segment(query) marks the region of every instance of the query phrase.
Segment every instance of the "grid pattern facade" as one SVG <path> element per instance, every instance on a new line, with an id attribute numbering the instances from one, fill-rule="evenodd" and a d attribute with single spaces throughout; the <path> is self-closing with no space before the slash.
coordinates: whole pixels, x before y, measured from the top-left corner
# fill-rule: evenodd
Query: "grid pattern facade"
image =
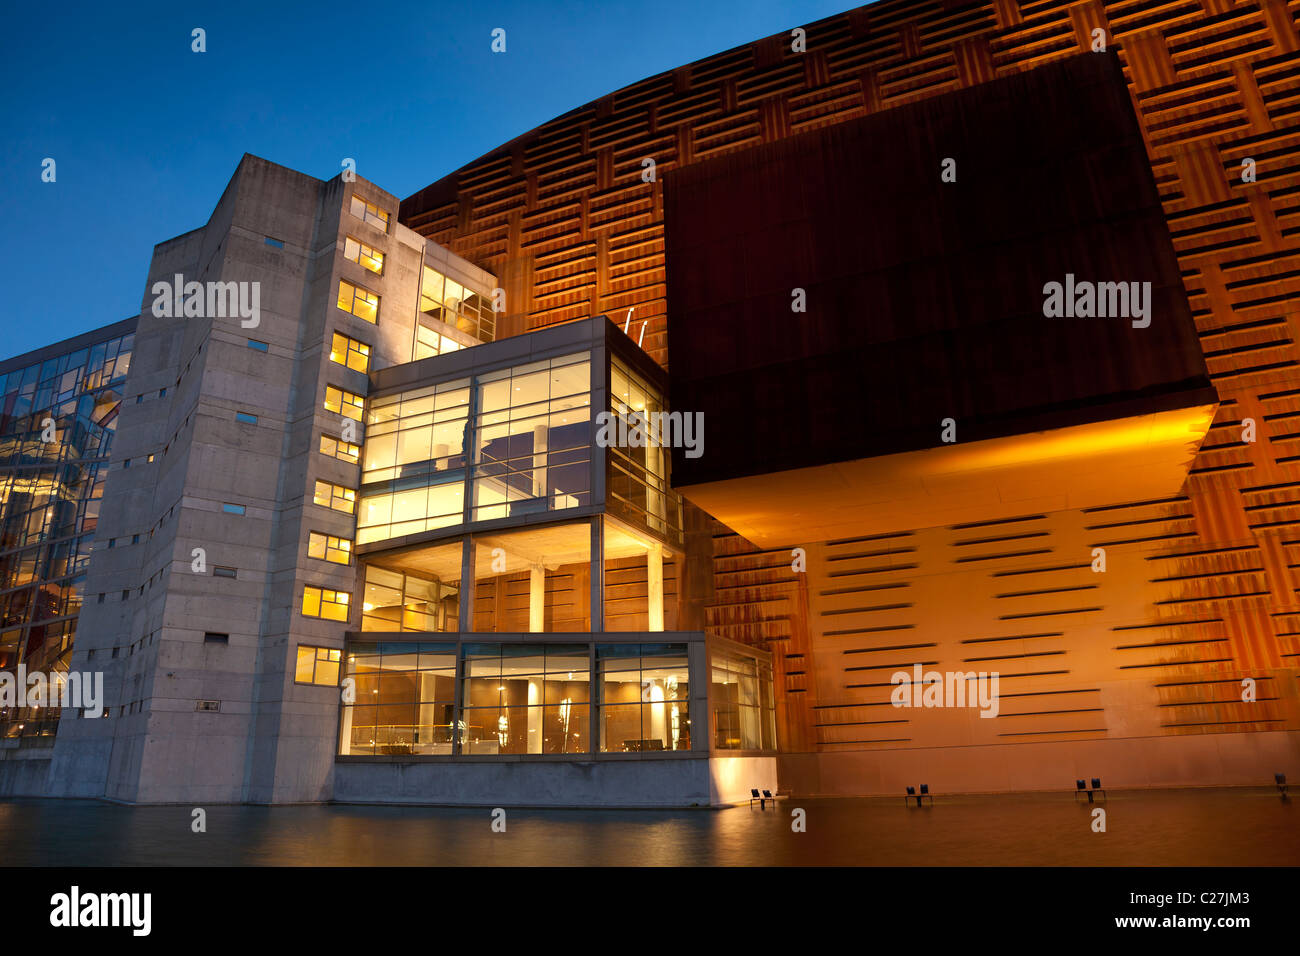
<path id="1" fill-rule="evenodd" d="M 1300 651 L 1300 375 L 1296 349 L 1300 232 L 1300 37 L 1297 0 L 1035 0 L 887 0 L 806 26 L 806 52 L 792 53 L 790 34 L 776 35 L 642 81 L 559 117 L 412 196 L 402 204 L 402 222 L 498 275 L 508 298 L 502 334 L 521 332 L 587 315 L 627 316 L 631 334 L 663 366 L 670 366 L 665 330 L 663 176 L 679 166 L 970 86 L 1089 50 L 1099 28 L 1123 65 L 1220 407 L 1182 491 L 1171 498 L 977 525 L 909 531 L 877 539 L 808 543 L 808 573 L 791 572 L 789 551 L 761 552 L 721 526 L 714 527 L 715 597 L 706 611 L 711 632 L 776 652 L 784 750 L 834 750 L 1298 729 L 1297 668 Z M 1001 671 L 1003 706 L 999 718 L 956 727 L 945 714 L 889 708 L 889 674 L 919 663 L 927 669 Z M 1110 569 L 1096 575 L 1080 554 L 1106 546 Z M 1241 680 L 1256 679 L 1258 702 L 1240 701 Z M 1256 441 L 1242 441 L 1243 420 L 1254 420 Z M 655 160 L 656 181 L 643 181 L 646 158 Z"/>

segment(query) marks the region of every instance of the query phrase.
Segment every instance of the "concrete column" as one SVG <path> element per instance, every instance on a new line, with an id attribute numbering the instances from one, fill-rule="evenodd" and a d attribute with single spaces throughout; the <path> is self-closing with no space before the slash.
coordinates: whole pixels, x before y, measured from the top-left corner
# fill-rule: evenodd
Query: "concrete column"
<path id="1" fill-rule="evenodd" d="M 604 632 L 604 570 L 603 525 L 602 517 L 598 515 L 592 518 L 591 529 L 590 563 L 591 571 L 590 579 L 591 615 L 590 629 L 592 633 Z"/>
<path id="2" fill-rule="evenodd" d="M 351 752 L 351 739 L 353 719 L 353 706 L 343 706 L 340 734 L 340 743 L 339 750 L 341 754 L 347 754 Z"/>
<path id="3" fill-rule="evenodd" d="M 664 628 L 663 563 L 663 551 L 658 545 L 651 545 L 647 552 L 648 583 L 647 588 L 648 614 L 648 632 L 662 632 Z"/>
<path id="4" fill-rule="evenodd" d="M 540 633 L 545 631 L 545 570 L 542 565 L 532 565 L 530 569 L 529 626 L 529 631 L 533 633 Z"/>
<path id="5" fill-rule="evenodd" d="M 530 679 L 528 686 L 527 753 L 542 753 L 542 688 L 538 679 Z"/>

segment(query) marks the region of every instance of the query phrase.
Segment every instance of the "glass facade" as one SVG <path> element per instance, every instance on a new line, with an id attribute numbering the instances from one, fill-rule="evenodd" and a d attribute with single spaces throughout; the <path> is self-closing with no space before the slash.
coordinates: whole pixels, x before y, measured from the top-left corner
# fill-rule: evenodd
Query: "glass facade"
<path id="1" fill-rule="evenodd" d="M 775 721 L 772 667 L 751 657 L 734 654 L 714 653 L 711 659 L 713 748 L 723 750 L 769 750 L 775 748 Z"/>
<path id="2" fill-rule="evenodd" d="M 410 754 L 451 755 L 455 708 L 456 644 L 403 642 L 351 643 L 347 650 L 345 676 L 354 680 L 354 703 L 341 708 L 340 754 L 365 755 Z"/>
<path id="3" fill-rule="evenodd" d="M 585 352 L 508 369 L 372 399 L 368 414 L 357 541 L 361 544 L 478 521 L 572 508 L 590 503 L 591 469 L 590 364 Z M 471 503 L 466 516 L 466 494 Z"/>
<path id="4" fill-rule="evenodd" d="M 493 642 L 361 641 L 350 642 L 345 653 L 345 676 L 355 681 L 354 702 L 343 707 L 340 741 L 341 755 L 438 754 L 480 755 L 687 752 L 692 748 L 689 702 L 690 670 L 687 643 Z"/>
<path id="5" fill-rule="evenodd" d="M 127 333 L 0 374 L 0 669 L 12 671 L 22 662 L 31 673 L 67 670 L 85 578 L 134 336 Z M 0 709 L 0 736 L 50 741 L 57 725 L 58 709 L 35 712 Z"/>
<path id="6" fill-rule="evenodd" d="M 462 754 L 550 754 L 581 753 L 589 750 L 589 705 L 590 683 L 589 648 L 588 644 L 512 644 L 480 643 L 463 645 L 462 717 Z"/>
<path id="7" fill-rule="evenodd" d="M 361 498 L 356 539 L 360 544 L 463 523 L 466 470 L 465 453 L 471 391 L 469 380 L 457 380 L 371 400 L 364 447 Z"/>
<path id="8" fill-rule="evenodd" d="M 665 411 L 665 403 L 661 394 L 615 358 L 610 364 L 610 411 L 619 425 L 620 432 L 630 434 L 638 422 L 646 433 L 644 441 L 612 444 L 609 448 L 607 475 L 609 513 L 677 542 L 682 539 L 681 499 L 669 489 L 670 450 L 660 443 L 658 431 L 645 429 L 645 423 L 656 421 Z"/>
<path id="9" fill-rule="evenodd" d="M 454 350 L 462 346 L 457 340 L 444 334 L 449 326 L 481 342 L 489 342 L 495 338 L 495 316 L 490 299 L 459 283 L 426 264 L 422 271 L 419 312 L 412 360 L 417 360 Z"/>
<path id="10" fill-rule="evenodd" d="M 691 725 L 689 707 L 689 666 L 685 644 L 619 644 L 597 645 L 596 650 L 600 697 L 600 751 L 607 752 L 677 751 L 691 749 Z"/>
<path id="11" fill-rule="evenodd" d="M 389 568 L 370 565 L 365 568 L 362 630 L 376 632 L 456 632 L 459 623 L 461 543 L 455 543 L 421 551 L 420 568 Z"/>

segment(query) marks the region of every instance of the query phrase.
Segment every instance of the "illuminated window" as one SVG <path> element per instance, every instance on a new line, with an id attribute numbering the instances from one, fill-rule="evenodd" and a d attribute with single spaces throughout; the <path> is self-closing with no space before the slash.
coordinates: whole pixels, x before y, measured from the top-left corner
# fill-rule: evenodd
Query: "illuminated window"
<path id="1" fill-rule="evenodd" d="M 354 513 L 356 492 L 352 489 L 325 481 L 317 480 L 315 484 L 314 499 L 315 504 L 350 514 Z"/>
<path id="2" fill-rule="evenodd" d="M 338 686 L 342 655 L 340 650 L 306 645 L 299 645 L 297 649 L 297 657 L 295 683 L 315 684 L 325 686 Z"/>
<path id="3" fill-rule="evenodd" d="M 323 433 L 320 437 L 319 451 L 324 454 L 352 464 L 358 464 L 360 457 L 360 446 L 345 441 L 340 438 Z"/>
<path id="4" fill-rule="evenodd" d="M 338 308 L 371 323 L 376 323 L 379 298 L 376 294 L 340 279 L 337 303 Z"/>
<path id="5" fill-rule="evenodd" d="M 458 329 L 483 342 L 492 341 L 495 336 L 495 316 L 489 296 L 482 295 L 428 266 L 424 266 L 422 272 L 419 325 L 425 330 L 423 343 L 418 336 L 413 357 L 417 359 L 433 353 L 427 351 L 433 337 L 443 325 Z"/>
<path id="6" fill-rule="evenodd" d="M 313 531 L 309 533 L 309 542 L 308 553 L 309 557 L 328 561 L 334 563 L 346 565 L 351 564 L 352 540 Z"/>
<path id="7" fill-rule="evenodd" d="M 474 423 L 472 520 L 487 520 L 530 513 L 562 510 L 587 504 L 590 494 L 590 449 L 592 438 L 589 396 L 590 363 L 586 354 L 578 354 L 501 370 L 476 378 L 478 414 Z"/>
<path id="8" fill-rule="evenodd" d="M 389 217 L 388 212 L 371 203 L 367 202 L 354 194 L 351 198 L 350 210 L 352 215 L 369 223 L 386 232 L 388 227 Z"/>
<path id="9" fill-rule="evenodd" d="M 714 652 L 711 660 L 713 747 L 717 749 L 754 750 L 775 748 L 775 728 L 772 672 L 770 666 L 751 657 Z"/>
<path id="10" fill-rule="evenodd" d="M 599 749 L 603 752 L 634 752 L 691 750 L 691 724 L 689 708 L 689 668 L 685 644 L 611 644 L 596 646 L 599 704 Z"/>
<path id="11" fill-rule="evenodd" d="M 236 412 L 235 418 L 237 422 L 248 424 L 258 424 L 258 416 L 243 412 Z"/>
<path id="12" fill-rule="evenodd" d="M 243 515 L 247 512 L 245 506 L 241 504 L 223 503 L 222 508 L 223 512 L 235 515 Z"/>
<path id="13" fill-rule="evenodd" d="M 369 345 L 337 332 L 333 333 L 330 357 L 331 361 L 362 373 L 368 372 L 371 349 Z"/>
<path id="14" fill-rule="evenodd" d="M 384 257 L 383 253 L 349 236 L 345 240 L 344 256 L 348 260 L 359 264 L 376 274 L 382 274 Z"/>
<path id="15" fill-rule="evenodd" d="M 304 590 L 302 605 L 302 615 L 306 617 L 319 618 L 344 622 L 348 620 L 350 594 L 348 592 L 307 586 Z"/>
<path id="16" fill-rule="evenodd" d="M 357 421 L 361 421 L 364 404 L 364 397 L 333 386 L 327 385 L 324 406 L 327 411 L 341 414 L 346 417 Z"/>

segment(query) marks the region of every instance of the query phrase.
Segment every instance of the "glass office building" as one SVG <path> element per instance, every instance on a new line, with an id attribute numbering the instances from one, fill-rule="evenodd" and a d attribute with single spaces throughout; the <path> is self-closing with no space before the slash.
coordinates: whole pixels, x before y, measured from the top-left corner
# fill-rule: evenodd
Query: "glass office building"
<path id="1" fill-rule="evenodd" d="M 136 320 L 130 319 L 0 363 L 0 670 L 51 673 L 67 671 L 82 601 L 85 573 L 95 532 L 116 423 L 131 358 Z M 27 745 L 50 745 L 57 727 L 59 708 L 0 708 L 0 739 Z"/>

